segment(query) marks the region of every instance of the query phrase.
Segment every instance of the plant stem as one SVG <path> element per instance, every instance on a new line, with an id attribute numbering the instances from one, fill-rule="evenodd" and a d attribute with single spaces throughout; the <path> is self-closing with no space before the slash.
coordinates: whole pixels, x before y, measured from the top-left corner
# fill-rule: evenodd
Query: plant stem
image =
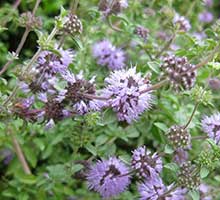
<path id="1" fill-rule="evenodd" d="M 194 140 L 207 139 L 209 137 L 207 136 L 194 136 L 190 139 Z"/>
<path id="2" fill-rule="evenodd" d="M 13 8 L 16 9 L 18 9 L 16 8 L 20 5 L 21 1 L 22 0 L 15 0 L 14 5 L 13 3 Z"/>
<path id="3" fill-rule="evenodd" d="M 199 104 L 199 101 L 197 101 L 197 103 L 195 105 L 191 115 L 188 121 L 184 127 L 185 130 L 189 125 L 190 124 L 197 109 Z"/>
<path id="4" fill-rule="evenodd" d="M 104 100 L 108 100 L 111 98 L 99 96 L 88 94 L 84 94 L 82 93 L 81 95 L 87 98 L 93 100 L 91 99 Z"/>
<path id="5" fill-rule="evenodd" d="M 161 81 L 160 82 L 145 89 L 141 91 L 140 90 L 140 94 L 142 94 L 148 92 L 152 90 L 155 90 L 161 87 L 167 83 L 169 81 L 166 79 Z"/>
<path id="6" fill-rule="evenodd" d="M 19 143 L 14 135 L 13 136 L 10 129 L 8 132 L 8 135 L 10 135 L 12 139 L 13 146 L 16 153 L 20 162 L 24 172 L 26 173 L 24 174 L 31 174 L 31 170 L 30 169 L 23 153 L 21 147 Z"/>
<path id="7" fill-rule="evenodd" d="M 28 73 L 31 68 L 33 64 L 36 60 L 40 54 L 42 50 L 41 46 L 32 58 L 26 67 L 21 74 L 22 77 L 27 71 Z M 10 101 L 11 100 L 13 99 L 16 94 L 19 87 L 18 84 L 14 87 L 14 88 L 12 92 L 5 101 L 6 102 L 3 102 L 2 106 L 7 106 L 7 105 Z M 51 33 L 48 37 L 45 43 L 49 43 L 55 35 L 57 32 L 57 27 L 55 26 Z"/>
<path id="8" fill-rule="evenodd" d="M 176 37 L 176 35 L 174 32 L 173 34 L 169 40 L 164 46 L 161 50 L 161 51 L 158 52 L 155 57 L 156 58 L 160 57 L 163 52 L 168 49 Z"/>
<path id="9" fill-rule="evenodd" d="M 219 45 L 217 46 L 216 46 L 214 50 L 209 54 L 211 55 L 209 55 L 202 61 L 196 65 L 194 65 L 196 66 L 192 68 L 188 71 L 185 73 L 190 72 L 192 72 L 201 67 L 205 65 L 213 59 L 215 55 L 220 49 L 220 45 Z"/>

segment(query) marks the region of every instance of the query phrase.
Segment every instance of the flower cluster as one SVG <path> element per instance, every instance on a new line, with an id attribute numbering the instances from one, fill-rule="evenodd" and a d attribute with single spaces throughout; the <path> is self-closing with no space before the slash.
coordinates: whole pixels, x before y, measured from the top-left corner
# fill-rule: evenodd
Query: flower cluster
<path id="1" fill-rule="evenodd" d="M 134 31 L 135 34 L 139 36 L 139 37 L 144 39 L 144 41 L 146 41 L 149 33 L 149 30 L 146 28 L 142 26 L 137 26 Z"/>
<path id="2" fill-rule="evenodd" d="M 174 184 L 168 185 L 170 186 L 165 186 L 160 176 L 160 173 L 162 169 L 162 161 L 157 154 L 150 155 L 150 151 L 145 148 L 147 147 L 143 146 L 134 150 L 133 153 L 131 163 L 131 172 L 129 169 L 122 161 L 114 157 L 112 157 L 107 160 L 98 161 L 95 165 L 91 166 L 88 171 L 87 174 L 88 187 L 100 193 L 103 198 L 108 198 L 116 196 L 122 192 L 127 188 L 130 183 L 131 175 L 132 173 L 140 178 L 141 181 L 138 185 L 138 190 L 140 194 L 140 200 L 147 200 L 145 199 L 154 200 L 160 199 L 171 200 L 184 200 L 186 195 L 187 189 L 182 188 L 178 187 L 174 189 Z"/>
<path id="3" fill-rule="evenodd" d="M 82 73 L 76 75 L 69 71 L 68 66 L 72 63 L 74 55 L 73 55 L 72 51 L 68 50 L 57 49 L 57 50 L 53 52 L 49 51 L 43 51 L 38 58 L 35 68 L 33 71 L 33 79 L 29 83 L 25 82 L 21 82 L 21 88 L 27 93 L 32 95 L 25 99 L 20 99 L 14 104 L 13 111 L 16 115 L 23 119 L 33 122 L 38 121 L 42 121 L 46 122 L 46 128 L 51 128 L 57 122 L 64 119 L 64 118 L 71 117 L 76 114 L 81 115 L 85 114 L 93 110 L 98 110 L 105 105 L 103 101 L 94 100 L 90 95 L 96 95 L 96 91 L 94 81 L 94 77 L 89 81 L 85 80 Z M 43 104 L 41 108 L 36 109 L 32 108 L 33 105 L 36 99 L 39 99 Z"/>
<path id="4" fill-rule="evenodd" d="M 66 18 L 66 22 L 64 24 L 63 31 L 65 32 L 73 35 L 78 33 L 82 33 L 83 27 L 81 22 L 79 18 L 74 14 L 70 13 Z"/>
<path id="5" fill-rule="evenodd" d="M 151 92 L 146 92 L 142 93 L 143 90 L 149 88 L 150 84 L 145 80 L 141 76 L 141 74 L 136 72 L 136 68 L 134 67 L 127 70 L 120 70 L 112 72 L 109 77 L 106 78 L 105 81 L 107 84 L 106 88 L 103 91 L 104 96 L 106 96 L 109 100 L 107 101 L 109 106 L 113 108 L 117 115 L 119 121 L 125 121 L 128 123 L 130 123 L 138 118 L 140 114 L 147 110 L 151 107 L 153 99 Z"/>
<path id="6" fill-rule="evenodd" d="M 135 149 L 133 152 L 131 164 L 132 170 L 133 168 L 136 172 L 139 178 L 151 179 L 158 175 L 162 170 L 162 161 L 160 157 L 159 157 L 157 153 L 154 153 L 152 156 L 151 153 L 149 150 L 147 150 L 145 146 Z"/>
<path id="7" fill-rule="evenodd" d="M 125 65 L 125 60 L 126 60 L 124 51 L 120 49 L 113 46 L 111 42 L 107 40 L 102 40 L 104 41 L 97 42 L 93 47 L 93 57 L 97 59 L 97 63 L 102 66 L 106 66 L 110 69 L 113 70 L 117 70 L 122 69 Z"/>
<path id="8" fill-rule="evenodd" d="M 173 20 L 174 25 L 176 25 L 178 29 L 179 30 L 185 32 L 189 31 L 191 28 L 190 22 L 183 16 L 181 16 L 177 14 L 176 14 Z"/>
<path id="9" fill-rule="evenodd" d="M 88 185 L 90 189 L 93 189 L 101 194 L 103 198 L 109 198 L 113 196 L 115 196 L 122 192 L 126 189 L 130 182 L 130 177 L 128 174 L 129 171 L 127 167 L 118 159 L 114 157 L 112 157 L 107 160 L 98 161 L 94 166 L 92 166 L 87 175 Z"/>
<path id="10" fill-rule="evenodd" d="M 122 10 L 126 9 L 128 7 L 128 3 L 127 0 L 113 0 L 115 1 L 107 0 L 100 0 L 99 5 L 99 10 L 102 11 L 105 16 L 107 16 L 113 14 L 118 14 L 122 12 Z"/>
<path id="11" fill-rule="evenodd" d="M 173 55 L 169 56 L 167 56 L 164 58 L 164 62 L 162 66 L 161 67 L 164 72 L 168 77 L 171 84 L 174 89 L 178 91 L 179 90 L 182 88 L 185 89 L 191 89 L 194 85 L 196 78 L 196 74 L 195 70 L 191 71 L 192 70 L 194 66 L 188 62 L 187 58 L 185 57 L 177 57 Z"/>
<path id="12" fill-rule="evenodd" d="M 168 138 L 171 144 L 176 148 L 185 148 L 190 146 L 190 135 L 188 131 L 188 130 L 181 126 L 175 125 L 173 125 L 170 129 L 168 133 Z"/>

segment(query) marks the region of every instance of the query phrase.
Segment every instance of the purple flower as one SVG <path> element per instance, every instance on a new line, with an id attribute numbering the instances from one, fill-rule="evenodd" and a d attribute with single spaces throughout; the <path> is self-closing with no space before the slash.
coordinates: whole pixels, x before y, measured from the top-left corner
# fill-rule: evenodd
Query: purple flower
<path id="1" fill-rule="evenodd" d="M 8 165 L 10 163 L 14 156 L 13 152 L 9 149 L 5 148 L 7 149 L 4 149 L 0 150 L 0 159 L 3 163 L 4 165 Z"/>
<path id="2" fill-rule="evenodd" d="M 220 79 L 216 77 L 212 78 L 211 77 L 208 81 L 209 87 L 213 90 L 219 90 L 220 88 Z"/>
<path id="3" fill-rule="evenodd" d="M 93 46 L 93 57 L 97 59 L 97 63 L 102 66 L 107 66 L 109 69 L 116 70 L 123 68 L 125 65 L 125 56 L 124 52 L 120 49 L 119 49 L 112 45 L 110 41 L 106 40 L 104 40 L 97 43 Z"/>
<path id="4" fill-rule="evenodd" d="M 133 153 L 132 157 L 131 166 L 133 168 L 140 178 L 146 178 L 144 179 L 151 178 L 152 178 L 156 176 L 161 172 L 163 167 L 161 158 L 159 157 L 157 153 L 155 153 L 152 155 L 150 151 L 146 149 L 145 145 L 134 150 Z"/>
<path id="5" fill-rule="evenodd" d="M 186 150 L 182 148 L 177 148 L 174 153 L 174 160 L 177 164 L 181 165 L 187 161 L 188 159 L 188 154 L 187 150 Z"/>
<path id="6" fill-rule="evenodd" d="M 205 4 L 207 7 L 211 7 L 213 4 L 213 0 L 203 0 Z"/>
<path id="7" fill-rule="evenodd" d="M 149 83 L 145 83 L 145 80 L 142 78 L 140 73 L 136 73 L 136 68 L 134 67 L 127 70 L 121 70 L 112 72 L 109 77 L 106 78 L 105 81 L 107 83 L 107 87 L 103 90 L 104 96 L 109 97 L 108 103 L 113 109 L 117 113 L 118 121 L 126 121 L 129 123 L 138 118 L 140 114 L 151 107 L 152 101 L 152 96 L 150 92 L 142 93 L 142 91 L 149 87 Z"/>
<path id="8" fill-rule="evenodd" d="M 186 32 L 190 30 L 191 28 L 191 26 L 188 19 L 187 19 L 183 16 L 181 16 L 177 14 L 176 14 L 173 20 L 174 25 L 177 25 L 180 31 Z"/>
<path id="9" fill-rule="evenodd" d="M 201 13 L 200 13 L 198 17 L 198 18 L 201 22 L 208 23 L 212 22 L 214 17 L 213 18 L 213 14 L 211 12 L 205 11 Z"/>
<path id="10" fill-rule="evenodd" d="M 143 183 L 139 184 L 138 189 L 138 190 L 140 194 L 140 200 L 158 200 L 159 197 L 164 194 L 164 193 L 166 189 L 165 185 L 163 184 L 162 179 L 158 176 L 154 178 L 149 180 L 145 180 Z"/>
<path id="11" fill-rule="evenodd" d="M 69 65 L 73 60 L 73 52 L 69 50 L 58 49 L 56 54 L 50 51 L 43 51 L 38 58 L 36 69 L 37 69 L 39 73 L 47 78 L 51 78 L 53 76 L 58 73 L 64 73 L 67 69 Z"/>
<path id="12" fill-rule="evenodd" d="M 179 188 L 177 188 L 173 191 L 171 192 L 167 195 L 166 196 L 165 200 L 186 200 L 187 189 L 185 188 L 177 187 Z M 167 187 L 167 191 L 168 191 L 175 185 L 173 184 L 172 184 Z"/>
<path id="13" fill-rule="evenodd" d="M 79 114 L 85 114 L 90 111 L 95 110 L 95 111 L 100 110 L 104 105 L 106 103 L 100 100 L 93 100 L 92 96 L 96 96 L 96 91 L 94 81 L 95 77 L 94 77 L 89 81 L 85 80 L 82 73 L 80 73 L 77 75 L 75 75 L 69 71 L 66 72 L 66 73 L 62 75 L 65 80 L 67 81 L 67 85 L 64 90 L 60 91 L 59 97 L 57 98 L 61 100 L 64 99 L 70 102 L 72 107 L 73 107 L 75 112 Z"/>
<path id="14" fill-rule="evenodd" d="M 203 183 L 199 186 L 200 198 L 200 200 L 212 200 L 212 196 L 211 193 L 212 195 L 211 188 L 211 187 Z"/>
<path id="15" fill-rule="evenodd" d="M 211 117 L 206 116 L 203 118 L 201 124 L 202 122 L 202 127 L 204 132 L 208 134 L 208 136 L 216 142 L 216 144 L 219 144 L 220 140 L 220 113 L 217 113 L 210 116 Z"/>
<path id="16" fill-rule="evenodd" d="M 100 193 L 100 195 L 104 198 L 109 198 L 117 195 L 122 192 L 126 189 L 130 182 L 130 176 L 128 175 L 129 171 L 127 167 L 118 159 L 114 157 L 112 157 L 107 160 L 98 161 L 95 165 L 91 166 L 91 167 L 87 175 L 88 187 Z"/>

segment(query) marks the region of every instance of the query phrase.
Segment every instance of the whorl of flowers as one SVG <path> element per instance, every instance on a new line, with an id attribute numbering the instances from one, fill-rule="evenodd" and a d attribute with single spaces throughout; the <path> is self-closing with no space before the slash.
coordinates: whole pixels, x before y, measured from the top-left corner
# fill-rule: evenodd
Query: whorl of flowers
<path id="1" fill-rule="evenodd" d="M 163 183 L 162 179 L 158 176 L 158 177 L 148 180 L 144 181 L 143 183 L 139 184 L 138 189 L 138 190 L 140 194 L 140 200 L 158 200 L 160 196 L 162 196 L 165 192 L 166 188 L 164 184 Z"/>
<path id="2" fill-rule="evenodd" d="M 63 76 L 67 83 L 66 87 L 62 90 L 61 90 L 58 98 L 62 99 L 65 102 L 70 102 L 70 104 L 74 111 L 79 114 L 84 114 L 90 111 L 100 110 L 101 106 L 102 108 L 105 102 L 96 100 L 94 100 L 91 98 L 87 96 L 92 95 L 96 95 L 96 90 L 94 82 L 95 78 L 94 76 L 90 81 L 85 80 L 81 71 L 77 76 L 69 71 L 67 71 Z"/>
<path id="3" fill-rule="evenodd" d="M 166 56 L 163 61 L 164 61 L 163 65 L 161 67 L 165 74 L 166 75 L 167 75 L 170 82 L 173 88 L 178 91 L 178 90 L 185 89 L 190 89 L 194 86 L 196 79 L 196 72 L 194 71 L 189 71 L 195 66 L 191 64 L 190 64 L 187 59 L 186 57 L 177 57 L 173 55 L 169 56 Z"/>
<path id="4" fill-rule="evenodd" d="M 107 66 L 109 69 L 114 70 L 122 69 L 125 65 L 125 60 L 126 60 L 124 51 L 120 49 L 113 46 L 111 42 L 107 40 L 102 40 L 104 41 L 97 42 L 93 47 L 93 54 L 94 58 L 96 58 L 98 64 L 102 66 Z"/>
<path id="5" fill-rule="evenodd" d="M 150 151 L 146 149 L 145 145 L 134 150 L 133 152 L 131 164 L 132 169 L 134 169 L 136 173 L 141 179 L 143 178 L 150 179 L 158 175 L 162 170 L 162 161 L 160 157 L 159 157 L 157 153 L 155 153 L 152 155 Z"/>
<path id="6" fill-rule="evenodd" d="M 184 127 L 176 125 L 173 125 L 170 129 L 168 133 L 168 138 L 170 143 L 176 148 L 180 148 L 189 147 L 190 143 L 190 139 L 191 139 L 189 131 L 186 129 L 184 129 Z"/>
<path id="7" fill-rule="evenodd" d="M 111 72 L 110 76 L 105 79 L 107 85 L 103 92 L 104 96 L 110 99 L 107 101 L 109 105 L 117 113 L 118 121 L 125 121 L 130 124 L 132 121 L 137 119 L 141 113 L 150 108 L 152 104 L 152 94 L 149 92 L 142 93 L 142 91 L 150 86 L 141 76 L 141 74 L 136 72 L 136 68 L 134 67 L 127 70 L 122 70 Z"/>
<path id="8" fill-rule="evenodd" d="M 128 7 L 128 3 L 127 0 L 113 0 L 115 1 L 109 0 L 100 0 L 99 5 L 99 10 L 103 12 L 105 16 L 107 16 L 111 14 L 118 14 L 122 12 L 122 10 L 126 9 Z"/>
<path id="9" fill-rule="evenodd" d="M 149 30 L 146 28 L 142 26 L 137 26 L 134 31 L 134 33 L 140 37 L 141 38 L 145 40 L 143 41 L 146 41 L 149 33 Z"/>
<path id="10" fill-rule="evenodd" d="M 126 189 L 130 182 L 130 176 L 128 175 L 129 171 L 128 169 L 123 162 L 114 157 L 112 157 L 107 160 L 98 161 L 95 165 L 91 166 L 87 174 L 87 179 L 89 188 L 94 190 L 100 193 L 100 195 L 104 198 L 109 198 L 117 195 L 124 191 Z"/>
<path id="11" fill-rule="evenodd" d="M 175 162 L 180 165 L 181 165 L 187 161 L 188 159 L 188 151 L 182 148 L 177 148 L 174 153 L 174 162 Z"/>
<path id="12" fill-rule="evenodd" d="M 184 17 L 185 16 L 181 16 L 177 14 L 176 14 L 173 20 L 174 25 L 176 25 L 179 30 L 185 32 L 189 31 L 191 28 L 191 26 L 189 20 Z"/>
<path id="13" fill-rule="evenodd" d="M 65 73 L 69 65 L 72 63 L 74 56 L 73 51 L 69 50 L 58 49 L 53 52 L 51 51 L 43 51 L 39 56 L 35 67 L 32 71 L 33 76 L 31 80 L 26 81 L 22 81 L 20 84 L 21 89 L 25 92 L 39 93 L 40 92 L 49 92 L 53 93 L 54 91 L 53 84 L 54 86 L 57 81 L 56 75 Z"/>
<path id="14" fill-rule="evenodd" d="M 208 23 L 212 22 L 214 18 L 213 14 L 212 13 L 208 11 L 203 11 L 205 12 L 200 13 L 198 17 L 198 18 L 201 22 Z"/>
<path id="15" fill-rule="evenodd" d="M 179 188 L 177 188 L 173 191 L 168 194 L 165 198 L 165 200 L 186 200 L 187 189 L 185 188 L 177 187 Z M 167 191 L 169 191 L 172 187 L 173 189 L 174 184 L 172 184 L 167 187 Z"/>
<path id="16" fill-rule="evenodd" d="M 78 33 L 82 33 L 83 27 L 81 21 L 77 16 L 77 15 L 71 13 L 66 17 L 66 21 L 64 25 L 63 30 L 65 32 L 73 35 Z"/>
<path id="17" fill-rule="evenodd" d="M 220 113 L 216 113 L 210 116 L 206 116 L 203 118 L 201 124 L 202 122 L 202 127 L 204 132 L 207 133 L 208 136 L 216 142 L 216 144 L 219 144 L 220 140 Z"/>
<path id="18" fill-rule="evenodd" d="M 190 163 L 192 162 L 186 162 L 182 164 L 180 169 L 180 173 L 178 177 L 178 181 L 181 186 L 192 190 L 193 189 L 197 189 L 199 187 L 200 183 L 200 179 L 199 175 L 195 172 L 195 166 Z"/>

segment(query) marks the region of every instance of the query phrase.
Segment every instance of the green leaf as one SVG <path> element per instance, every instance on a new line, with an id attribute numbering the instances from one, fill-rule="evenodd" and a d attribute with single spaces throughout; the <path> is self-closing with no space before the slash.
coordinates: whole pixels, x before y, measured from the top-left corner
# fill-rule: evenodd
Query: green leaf
<path id="1" fill-rule="evenodd" d="M 89 152 L 95 156 L 97 156 L 97 152 L 96 148 L 92 145 L 91 144 L 87 144 L 85 147 Z"/>
<path id="2" fill-rule="evenodd" d="M 61 179 L 65 178 L 67 174 L 66 171 L 65 166 L 61 164 L 56 164 L 58 165 L 54 165 L 46 167 L 48 171 L 50 176 L 53 178 L 57 179 Z"/>
<path id="3" fill-rule="evenodd" d="M 164 132 L 167 132 L 168 131 L 168 127 L 163 123 L 159 122 L 157 122 L 155 123 L 153 124 Z"/>
<path id="4" fill-rule="evenodd" d="M 202 167 L 200 171 L 200 176 L 202 179 L 208 176 L 209 172 L 209 170 L 207 168 L 203 167 Z"/>
<path id="5" fill-rule="evenodd" d="M 164 153 L 165 152 L 167 154 L 172 154 L 174 151 L 171 146 L 167 145 L 165 145 Z"/>
<path id="6" fill-rule="evenodd" d="M 212 67 L 214 69 L 219 70 L 220 68 L 220 63 L 218 62 L 209 62 L 208 65 Z"/>
<path id="7" fill-rule="evenodd" d="M 96 146 L 99 146 L 105 143 L 108 139 L 109 138 L 105 135 L 99 135 L 96 139 L 95 144 L 96 142 Z"/>
<path id="8" fill-rule="evenodd" d="M 200 198 L 200 196 L 199 191 L 194 190 L 190 190 L 192 191 L 189 191 L 189 195 L 191 196 L 193 200 L 199 200 Z"/>
<path id="9" fill-rule="evenodd" d="M 26 158 L 27 156 L 28 163 L 29 161 L 32 167 L 36 167 L 37 161 L 37 155 L 35 154 L 37 154 L 36 150 L 30 147 L 25 147 L 23 148 Z"/>
<path id="10" fill-rule="evenodd" d="M 31 185 L 36 183 L 37 181 L 37 177 L 36 177 L 33 175 L 29 175 L 21 173 L 17 173 L 16 176 L 21 183 L 22 181 L 22 183 Z"/>
<path id="11" fill-rule="evenodd" d="M 159 63 L 155 61 L 149 61 L 151 62 L 147 62 L 147 64 L 151 70 L 155 72 L 157 74 L 161 73 L 160 72 L 160 63 Z"/>
<path id="12" fill-rule="evenodd" d="M 177 164 L 175 163 L 168 163 L 164 165 L 164 168 L 166 168 L 174 172 L 178 172 L 179 168 Z"/>

